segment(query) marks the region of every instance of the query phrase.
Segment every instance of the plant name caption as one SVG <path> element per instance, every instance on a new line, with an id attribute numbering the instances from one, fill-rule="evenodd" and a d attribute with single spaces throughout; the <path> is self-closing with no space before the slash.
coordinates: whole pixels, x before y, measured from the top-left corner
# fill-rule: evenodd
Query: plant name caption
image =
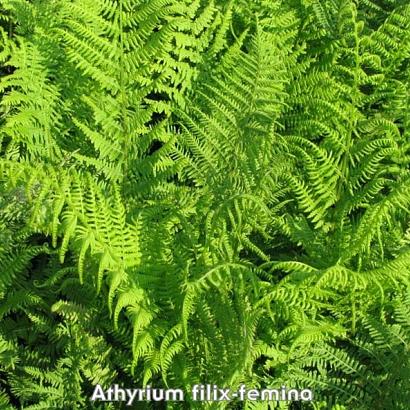
<path id="1" fill-rule="evenodd" d="M 230 401 L 236 400 L 241 401 L 313 401 L 313 392 L 309 389 L 287 389 L 285 385 L 278 389 L 249 389 L 243 384 L 236 390 L 228 388 L 221 388 L 214 384 L 194 384 L 189 392 L 190 400 L 195 401 L 207 402 Z M 151 401 L 157 402 L 162 401 L 186 401 L 186 396 L 185 391 L 179 388 L 173 389 L 154 388 L 149 385 L 143 388 L 126 388 L 120 387 L 117 383 L 105 390 L 101 385 L 97 384 L 91 397 L 91 401 L 116 402 L 126 402 L 126 406 L 131 406 L 134 402 Z"/>

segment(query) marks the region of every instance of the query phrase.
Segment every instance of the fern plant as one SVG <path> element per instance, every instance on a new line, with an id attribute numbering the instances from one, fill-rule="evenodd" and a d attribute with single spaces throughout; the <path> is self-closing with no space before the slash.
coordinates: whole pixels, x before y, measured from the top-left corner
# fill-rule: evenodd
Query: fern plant
<path id="1" fill-rule="evenodd" d="M 235 390 L 243 383 L 250 388 L 311 387 L 316 395 L 313 403 L 271 402 L 195 402 L 187 395 L 184 403 L 164 403 L 164 408 L 292 408 L 368 408 L 366 403 L 381 401 L 386 408 L 405 408 L 407 370 L 398 373 L 388 360 L 408 356 L 405 291 L 409 277 L 409 180 L 408 165 L 410 9 L 406 2 L 337 0 L 325 3 L 314 0 L 236 2 L 155 0 L 84 1 L 0 0 L 0 137 L 0 220 L 2 243 L 0 251 L 0 404 L 6 408 L 117 408 L 117 404 L 89 402 L 95 384 L 181 388 L 188 392 L 194 384 L 215 384 Z M 157 403 L 137 403 L 135 408 L 156 408 Z M 394 382 L 401 386 L 404 395 L 393 394 Z M 398 322 L 391 324 L 393 310 Z"/>
<path id="2" fill-rule="evenodd" d="M 384 409 L 406 409 L 409 398 L 409 386 L 408 382 L 409 364 L 409 337 L 408 333 L 409 295 L 407 290 L 404 295 L 395 297 L 392 302 L 385 306 L 381 318 L 379 312 L 373 312 L 372 316 L 364 319 L 357 334 L 353 337 L 335 342 L 320 340 L 315 340 L 309 350 L 309 355 L 304 349 L 294 353 L 293 363 L 289 366 L 279 365 L 273 361 L 269 363 L 269 367 L 273 366 L 282 370 L 282 382 L 312 386 L 315 391 L 316 396 L 321 398 L 315 404 L 314 408 L 321 409 L 333 408 L 344 409 L 350 408 L 365 409 L 371 408 Z"/>

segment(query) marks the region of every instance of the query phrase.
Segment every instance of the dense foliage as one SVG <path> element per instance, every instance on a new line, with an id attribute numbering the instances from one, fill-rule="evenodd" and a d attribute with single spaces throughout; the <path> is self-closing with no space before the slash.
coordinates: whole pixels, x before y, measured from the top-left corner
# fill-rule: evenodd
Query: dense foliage
<path id="1" fill-rule="evenodd" d="M 207 383 L 231 387 L 274 388 L 283 385 L 314 390 L 314 402 L 303 402 L 137 403 L 133 408 L 332 409 L 407 409 L 410 402 L 410 171 L 410 5 L 405 0 L 0 0 L 0 409 L 57 409 L 128 408 L 124 404 L 89 402 L 95 384 L 184 388 Z"/>

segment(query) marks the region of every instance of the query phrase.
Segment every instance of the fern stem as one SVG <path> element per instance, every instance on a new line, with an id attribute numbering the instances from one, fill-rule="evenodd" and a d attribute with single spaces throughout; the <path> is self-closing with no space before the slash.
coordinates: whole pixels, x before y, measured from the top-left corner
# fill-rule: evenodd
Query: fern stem
<path id="1" fill-rule="evenodd" d="M 341 168 L 342 182 L 340 185 L 339 194 L 339 198 L 344 197 L 345 188 L 343 187 L 349 179 L 350 171 L 349 166 L 350 158 L 350 154 L 353 144 L 353 134 L 357 127 L 357 117 L 355 114 L 349 124 L 345 146 L 345 153 L 342 161 Z M 355 51 L 354 55 L 355 59 L 354 75 L 352 88 L 351 103 L 352 111 L 351 115 L 353 115 L 358 103 L 358 94 L 360 62 L 360 45 L 359 40 L 358 25 L 356 20 L 357 16 L 357 12 L 355 8 L 355 13 L 351 16 L 354 20 L 354 33 Z"/>
<path id="2" fill-rule="evenodd" d="M 129 130 L 127 118 L 127 103 L 126 84 L 124 72 L 124 35 L 123 6 L 123 0 L 120 0 L 119 5 L 119 18 L 120 40 L 120 90 L 121 112 L 121 120 L 123 143 L 123 165 L 122 180 L 125 180 L 128 170 L 129 142 Z"/>

